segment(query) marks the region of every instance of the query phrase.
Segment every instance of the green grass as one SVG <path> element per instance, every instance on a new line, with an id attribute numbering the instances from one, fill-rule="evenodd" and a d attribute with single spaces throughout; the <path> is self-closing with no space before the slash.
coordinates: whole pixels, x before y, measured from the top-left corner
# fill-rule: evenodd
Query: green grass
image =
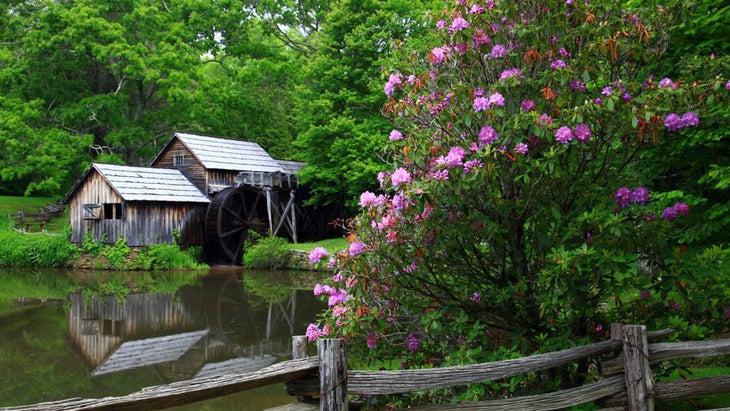
<path id="1" fill-rule="evenodd" d="M 7 224 L 6 219 L 8 214 L 15 214 L 22 210 L 26 214 L 37 214 L 41 208 L 45 207 L 49 203 L 55 203 L 60 197 L 30 197 L 8 196 L 0 196 L 0 220 Z M 45 227 L 48 232 L 62 232 L 68 223 L 67 212 L 64 212 L 64 215 L 53 219 Z M 36 230 L 39 228 L 35 223 L 31 230 Z"/>
<path id="2" fill-rule="evenodd" d="M 328 239 L 320 241 L 307 243 L 299 243 L 295 244 L 291 243 L 288 246 L 289 249 L 294 250 L 312 251 L 315 247 L 324 247 L 328 251 L 330 255 L 338 252 L 341 250 L 347 249 L 349 244 L 345 238 L 336 238 L 332 239 Z"/>
<path id="3" fill-rule="evenodd" d="M 656 410 L 688 411 L 700 409 L 712 409 L 726 407 L 730 407 L 730 393 L 724 393 L 696 399 L 666 402 L 660 402 L 656 404 Z M 730 367 L 716 366 L 707 366 L 700 368 L 691 368 L 685 374 L 687 379 L 705 377 L 730 375 Z M 669 377 L 662 378 L 658 381 L 666 381 L 677 380 L 682 378 L 676 369 Z M 706 360 L 714 362 L 716 360 L 720 363 L 722 358 L 728 357 L 716 357 L 716 358 Z"/>

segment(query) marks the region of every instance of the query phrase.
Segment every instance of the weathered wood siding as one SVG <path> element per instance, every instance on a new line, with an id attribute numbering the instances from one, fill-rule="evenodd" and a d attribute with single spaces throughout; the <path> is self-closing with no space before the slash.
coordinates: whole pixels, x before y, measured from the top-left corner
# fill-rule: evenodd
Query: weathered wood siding
<path id="1" fill-rule="evenodd" d="M 126 211 L 124 219 L 124 234 L 129 246 L 141 246 L 153 244 L 175 244 L 174 231 L 180 232 L 179 244 L 187 245 L 199 245 L 203 244 L 204 220 L 207 204 L 140 202 L 128 202 L 126 206 Z"/>
<path id="2" fill-rule="evenodd" d="M 103 219 L 103 203 L 122 203 L 122 198 L 114 191 L 97 171 L 92 170 L 87 177 L 69 200 L 69 222 L 72 228 L 71 242 L 79 244 L 83 241 L 84 235 L 88 230 L 94 241 L 100 241 L 105 232 L 107 235 L 107 241 L 113 243 L 121 235 L 123 228 L 123 219 L 107 220 Z M 96 205 L 97 219 L 90 219 L 88 213 L 83 209 L 85 205 Z M 122 206 L 122 214 L 126 210 Z"/>
<path id="3" fill-rule="evenodd" d="M 179 140 L 175 139 L 149 166 L 159 168 L 178 169 L 184 175 L 204 194 L 208 192 L 208 182 L 205 168 L 196 158 Z M 185 162 L 180 166 L 175 166 L 175 156 L 183 156 Z"/>
<path id="4" fill-rule="evenodd" d="M 235 179 L 239 172 L 240 171 L 220 170 L 208 170 L 208 184 L 212 186 L 232 186 L 236 185 Z"/>
<path id="5" fill-rule="evenodd" d="M 105 238 L 107 243 L 113 244 L 121 237 L 125 238 L 129 246 L 140 246 L 154 244 L 175 244 L 174 231 L 180 232 L 179 243 L 183 245 L 202 245 L 204 240 L 204 223 L 207 204 L 201 203 L 143 202 L 125 202 L 109 185 L 97 171 L 92 170 L 69 200 L 69 221 L 72 227 L 71 243 L 81 244 L 87 230 L 91 235 L 93 240 L 98 242 Z M 122 219 L 104 219 L 104 204 L 121 204 Z M 96 218 L 90 218 L 88 208 L 95 205 Z"/>
<path id="6" fill-rule="evenodd" d="M 69 296 L 71 307 L 68 313 L 68 332 L 85 360 L 93 369 L 100 364 L 124 341 L 145 338 L 152 336 L 169 334 L 171 330 L 178 332 L 190 330 L 200 326 L 193 321 L 183 305 L 176 301 L 176 295 L 172 293 L 150 294 L 129 294 L 124 304 L 120 304 L 113 295 L 93 297 L 87 306 L 81 293 L 74 293 Z"/>

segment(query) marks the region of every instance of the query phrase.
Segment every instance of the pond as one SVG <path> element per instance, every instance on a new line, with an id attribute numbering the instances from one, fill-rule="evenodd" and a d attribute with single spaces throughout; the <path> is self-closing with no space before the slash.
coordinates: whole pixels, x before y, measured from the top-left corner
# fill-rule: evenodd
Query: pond
<path id="1" fill-rule="evenodd" d="M 145 387 L 205 376 L 254 371 L 291 357 L 291 335 L 303 335 L 307 326 L 325 306 L 312 295 L 313 284 L 321 273 L 255 271 L 223 268 L 200 274 L 192 272 L 128 273 L 40 270 L 0 270 L 0 407 L 30 404 L 75 397 L 96 398 L 125 395 Z M 282 384 L 174 408 L 178 410 L 261 410 L 295 401 L 284 392 Z M 25 298 L 28 294 L 42 298 Z"/>

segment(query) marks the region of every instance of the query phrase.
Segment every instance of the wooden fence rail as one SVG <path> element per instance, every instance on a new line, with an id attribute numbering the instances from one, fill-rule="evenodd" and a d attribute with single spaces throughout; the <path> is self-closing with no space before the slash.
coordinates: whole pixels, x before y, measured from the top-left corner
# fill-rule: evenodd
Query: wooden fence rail
<path id="1" fill-rule="evenodd" d="M 650 365 L 673 359 L 730 355 L 730 339 L 703 341 L 647 344 L 651 340 L 673 334 L 671 330 L 647 332 L 645 326 L 613 325 L 610 340 L 564 350 L 502 361 L 464 366 L 414 370 L 380 371 L 346 370 L 344 342 L 338 339 L 322 339 L 318 341 L 318 357 L 307 358 L 306 337 L 298 336 L 292 342 L 294 360 L 282 362 L 253 373 L 203 378 L 147 388 L 127 396 L 96 399 L 73 399 L 4 409 L 16 411 L 46 410 L 55 411 L 82 410 L 145 410 L 162 409 L 286 381 L 288 393 L 301 397 L 319 397 L 319 409 L 330 411 L 348 410 L 348 394 L 391 394 L 442 388 L 497 380 L 526 373 L 549 369 L 593 356 L 616 352 L 618 356 L 601 364 L 604 379 L 579 387 L 543 394 L 472 403 L 413 408 L 420 410 L 554 410 L 597 401 L 608 410 L 654 410 L 654 401 L 696 398 L 730 391 L 730 375 L 665 382 L 654 382 Z"/>

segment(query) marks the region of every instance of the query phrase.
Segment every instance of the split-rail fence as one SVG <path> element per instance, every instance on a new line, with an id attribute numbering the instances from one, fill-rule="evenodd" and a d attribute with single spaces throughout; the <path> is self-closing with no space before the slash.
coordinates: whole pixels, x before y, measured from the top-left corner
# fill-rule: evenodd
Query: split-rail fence
<path id="1" fill-rule="evenodd" d="M 674 334 L 672 330 L 648 332 L 645 326 L 613 324 L 609 340 L 555 352 L 544 353 L 516 359 L 462 366 L 391 371 L 347 370 L 344 341 L 337 339 L 319 339 L 317 346 L 317 357 L 307 357 L 307 342 L 304 336 L 293 336 L 293 359 L 276 364 L 253 373 L 202 378 L 146 388 L 126 396 L 95 399 L 73 399 L 7 408 L 14 411 L 47 410 L 51 411 L 86 410 L 157 410 L 278 383 L 287 383 L 287 392 L 302 398 L 309 396 L 319 397 L 319 410 L 337 411 L 348 409 L 348 395 L 382 395 L 443 388 L 502 379 L 527 373 L 550 369 L 591 357 L 616 353 L 615 357 L 601 363 L 602 380 L 582 386 L 544 394 L 470 403 L 414 408 L 424 410 L 555 410 L 593 402 L 600 403 L 604 411 L 633 410 L 654 410 L 654 402 L 704 397 L 710 395 L 730 392 L 730 375 L 655 382 L 651 366 L 665 361 L 730 355 L 730 339 L 683 342 L 647 343 Z"/>

